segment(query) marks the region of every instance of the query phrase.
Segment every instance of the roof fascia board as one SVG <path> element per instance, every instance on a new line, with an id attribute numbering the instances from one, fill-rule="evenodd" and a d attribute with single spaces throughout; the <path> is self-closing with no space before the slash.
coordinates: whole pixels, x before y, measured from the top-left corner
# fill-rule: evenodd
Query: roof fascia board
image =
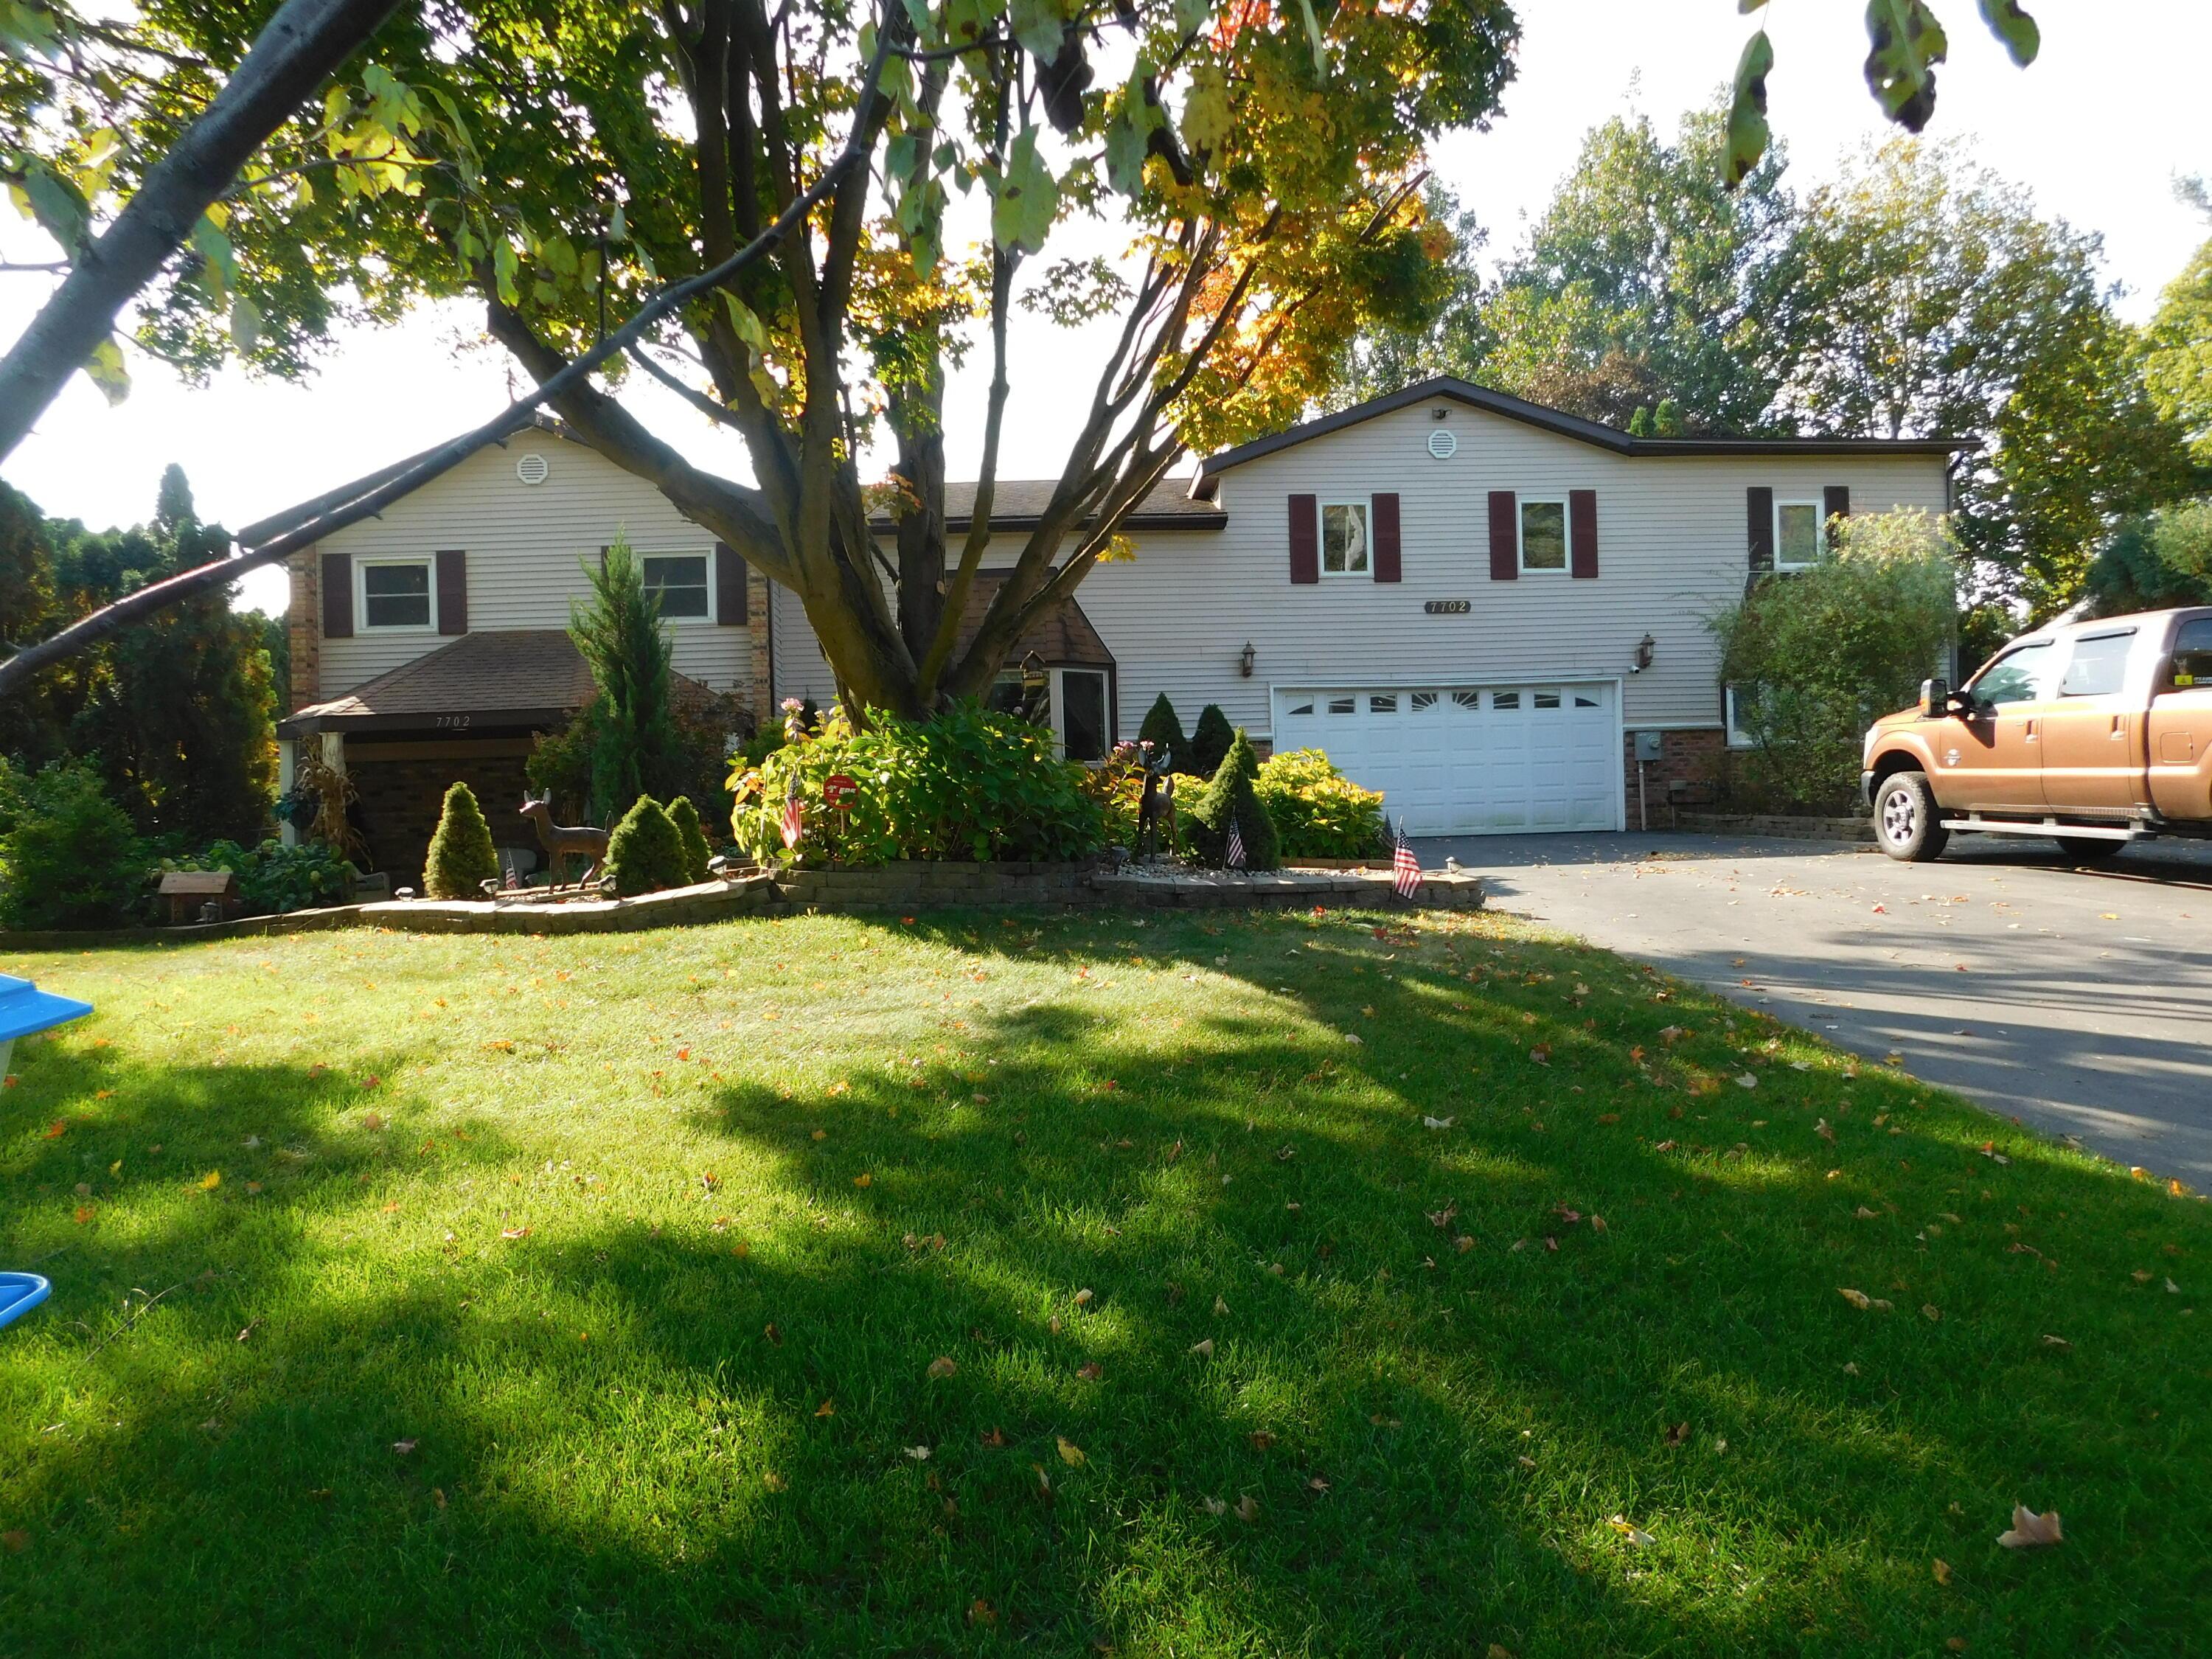
<path id="1" fill-rule="evenodd" d="M 1434 378 L 1206 458 L 1194 477 L 1193 494 L 1209 496 L 1220 472 L 1307 441 L 1420 404 L 1443 400 L 1458 404 L 1622 454 L 1650 457 L 1818 454 L 1948 454 L 1972 447 L 1970 441 L 1944 437 L 1890 440 L 1847 437 L 1779 437 L 1644 438 L 1446 375 Z"/>

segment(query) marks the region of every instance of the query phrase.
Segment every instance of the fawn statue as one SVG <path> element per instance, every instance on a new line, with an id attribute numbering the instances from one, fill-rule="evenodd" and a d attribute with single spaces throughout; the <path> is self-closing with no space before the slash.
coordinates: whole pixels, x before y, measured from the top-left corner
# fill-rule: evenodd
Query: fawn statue
<path id="1" fill-rule="evenodd" d="M 520 813 L 533 821 L 541 844 L 548 854 L 549 873 L 555 885 L 559 885 L 562 860 L 572 854 L 580 854 L 587 860 L 587 866 L 577 883 L 580 887 L 590 879 L 605 857 L 610 831 L 588 825 L 566 826 L 555 823 L 550 809 L 550 793 L 533 798 L 526 793 Z"/>

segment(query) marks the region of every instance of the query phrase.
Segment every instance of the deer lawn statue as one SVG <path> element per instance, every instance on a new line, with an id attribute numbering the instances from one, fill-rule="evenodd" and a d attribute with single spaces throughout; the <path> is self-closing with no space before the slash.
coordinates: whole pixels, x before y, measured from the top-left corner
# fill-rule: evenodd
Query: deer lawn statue
<path id="1" fill-rule="evenodd" d="M 558 887 L 562 860 L 570 854 L 581 854 L 588 860 L 587 866 L 576 884 L 580 887 L 597 871 L 606 854 L 610 831 L 587 825 L 564 826 L 555 823 L 550 809 L 550 793 L 535 799 L 526 793 L 520 813 L 533 821 L 542 845 L 548 854 L 549 872 L 552 886 Z"/>

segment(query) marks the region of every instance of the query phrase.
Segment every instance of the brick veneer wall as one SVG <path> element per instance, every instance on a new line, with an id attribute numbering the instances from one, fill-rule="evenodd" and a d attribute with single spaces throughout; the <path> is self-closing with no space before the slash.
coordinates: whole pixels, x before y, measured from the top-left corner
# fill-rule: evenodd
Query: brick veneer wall
<path id="1" fill-rule="evenodd" d="M 496 846 L 538 847 L 535 830 L 515 810 L 527 787 L 524 770 L 528 739 L 494 740 L 467 754 L 456 744 L 452 756 L 382 759 L 362 752 L 362 745 L 349 744 L 348 772 L 359 793 L 361 816 L 377 869 L 392 874 L 393 886 L 420 889 L 424 858 L 439 819 L 445 793 L 454 781 L 465 781 L 476 795 Z"/>
<path id="2" fill-rule="evenodd" d="M 1727 751 L 1725 731 L 1716 729 L 1662 731 L 1661 759 L 1644 763 L 1642 788 L 1650 822 L 1645 824 L 1638 820 L 1638 765 L 1635 757 L 1635 732 L 1626 733 L 1624 750 L 1626 825 L 1634 830 L 1665 826 L 1670 820 L 1670 782 L 1679 779 L 1698 786 L 1686 805 L 1695 804 L 1710 808 L 1719 792 Z"/>
<path id="3" fill-rule="evenodd" d="M 319 563 L 316 549 L 311 548 L 289 560 L 290 589 L 287 617 L 290 659 L 290 708 L 285 712 L 292 713 L 319 700 Z"/>

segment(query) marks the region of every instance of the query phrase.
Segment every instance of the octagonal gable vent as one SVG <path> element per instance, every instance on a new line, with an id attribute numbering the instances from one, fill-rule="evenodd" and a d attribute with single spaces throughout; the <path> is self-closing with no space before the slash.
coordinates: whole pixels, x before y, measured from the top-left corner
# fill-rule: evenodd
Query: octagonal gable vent
<path id="1" fill-rule="evenodd" d="M 543 483 L 549 476 L 550 467 L 546 458 L 540 453 L 530 453 L 520 456 L 516 462 L 516 475 L 525 485 L 535 486 Z"/>
<path id="2" fill-rule="evenodd" d="M 1429 453 L 1439 459 L 1449 459 L 1455 453 L 1457 446 L 1455 434 L 1450 429 L 1439 428 L 1431 430 L 1428 435 L 1426 445 Z"/>

